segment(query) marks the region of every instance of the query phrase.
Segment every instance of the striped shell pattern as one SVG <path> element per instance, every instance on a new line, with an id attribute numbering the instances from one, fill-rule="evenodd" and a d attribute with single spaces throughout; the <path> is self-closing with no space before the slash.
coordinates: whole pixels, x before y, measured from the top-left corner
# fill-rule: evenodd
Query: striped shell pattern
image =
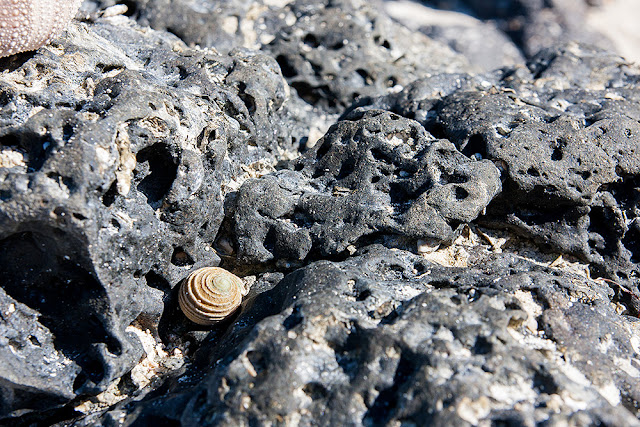
<path id="1" fill-rule="evenodd" d="M 0 57 L 12 55 L 16 53 L 34 50 L 46 44 L 64 28 L 75 15 L 82 1 L 78 0 L 0 0 Z"/>
<path id="2" fill-rule="evenodd" d="M 240 306 L 242 299 L 248 292 L 242 280 L 224 269 L 216 267 L 205 267 L 197 270 L 190 274 L 182 284 L 179 293 L 179 305 L 186 317 L 195 323 L 202 325 L 211 325 L 223 319 L 231 314 Z"/>

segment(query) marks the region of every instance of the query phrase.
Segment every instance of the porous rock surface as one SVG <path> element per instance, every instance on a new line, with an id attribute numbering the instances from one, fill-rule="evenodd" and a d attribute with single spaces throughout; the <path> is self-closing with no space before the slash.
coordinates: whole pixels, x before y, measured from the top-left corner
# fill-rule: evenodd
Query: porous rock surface
<path id="1" fill-rule="evenodd" d="M 332 256 L 345 252 L 348 247 L 388 235 L 403 236 L 414 241 L 424 239 L 434 243 L 452 243 L 456 230 L 477 217 L 501 189 L 498 169 L 489 161 L 474 161 L 463 155 L 447 140 L 436 140 L 416 122 L 385 111 L 372 110 L 339 122 L 310 150 L 296 160 L 292 170 L 281 171 L 248 181 L 239 189 L 236 203 L 233 234 L 237 240 L 238 258 L 246 263 L 258 263 L 270 261 L 303 260 L 309 255 L 313 258 Z"/>
<path id="2" fill-rule="evenodd" d="M 431 72 L 455 72 L 472 70 L 467 60 L 445 45 L 399 25 L 381 12 L 382 3 L 378 1 L 348 0 L 329 0 L 325 1 L 305 0 L 274 2 L 267 1 L 247 2 L 233 2 L 217 0 L 196 1 L 136 0 L 128 3 L 133 8 L 129 13 L 142 24 L 158 29 L 166 29 L 183 38 L 185 42 L 208 46 L 224 51 L 236 46 L 244 46 L 267 52 L 277 60 L 288 83 L 307 103 L 333 113 L 340 113 L 359 96 L 383 94 L 397 85 L 405 85 L 421 75 Z M 101 1 L 99 5 L 111 5 L 114 1 Z"/>
<path id="3" fill-rule="evenodd" d="M 0 416 L 18 415 L 33 409 L 47 409 L 79 396 L 101 392 L 109 383 L 127 373 L 140 360 L 142 350 L 137 339 L 123 330 L 137 318 L 148 319 L 149 327 L 157 327 L 165 294 L 194 267 L 220 263 L 211 245 L 223 216 L 223 182 L 230 186 L 255 161 L 275 163 L 275 153 L 290 148 L 292 140 L 286 126 L 297 126 L 282 107 L 286 84 L 274 59 L 253 52 L 235 51 L 223 57 L 213 52 L 191 50 L 173 36 L 142 29 L 123 17 L 72 28 L 64 41 L 31 55 L 4 59 L 1 77 L 0 150 L 0 271 L 2 278 L 2 362 L 0 366 Z"/>
<path id="4" fill-rule="evenodd" d="M 420 122 L 434 135 L 448 138 L 464 154 L 493 160 L 503 171 L 503 192 L 489 207 L 482 223 L 509 228 L 526 237 L 535 239 L 544 248 L 574 255 L 589 263 L 594 276 L 605 276 L 638 293 L 638 218 L 636 189 L 640 170 L 640 141 L 639 68 L 608 52 L 582 45 L 570 44 L 542 51 L 530 62 L 527 69 L 520 68 L 482 75 L 445 75 L 418 80 L 399 93 L 371 101 L 370 105 L 357 107 L 356 111 L 384 108 Z"/>
<path id="5" fill-rule="evenodd" d="M 128 425 L 150 425 L 154 423 L 178 423 L 182 425 L 246 425 L 250 423 L 313 424 L 321 420 L 332 425 L 392 425 L 398 423 L 441 425 L 474 425 L 482 422 L 527 425 L 542 423 L 571 424 L 638 425 L 634 406 L 639 397 L 634 358 L 639 346 L 637 319 L 618 315 L 611 301 L 612 291 L 605 282 L 595 281 L 536 264 L 513 255 L 495 254 L 478 247 L 466 269 L 438 266 L 408 252 L 372 246 L 344 262 L 319 261 L 290 274 L 270 290 L 250 301 L 240 318 L 214 347 L 203 345 L 202 365 L 210 366 L 208 375 L 193 386 L 175 384 L 172 392 L 127 408 Z M 122 414 L 123 407 L 101 421 L 110 423 Z"/>
<path id="6" fill-rule="evenodd" d="M 128 0 L 128 12 L 111 0 L 88 0 L 70 31 L 39 51 L 0 60 L 0 423 L 19 425 L 250 425 L 271 424 L 395 425 L 400 424 L 469 425 L 481 424 L 638 425 L 640 353 L 638 268 L 639 70 L 614 54 L 584 45 L 557 41 L 582 38 L 580 15 L 563 16 L 571 2 L 457 2 L 509 35 L 530 61 L 495 62 L 496 71 L 472 74 L 492 67 L 461 47 L 457 52 L 386 17 L 380 3 L 340 0 L 239 2 Z M 239 312 L 209 330 L 190 324 L 176 307 L 177 284 L 197 267 L 220 264 L 243 275 L 252 288 Z M 156 356 L 185 350 L 187 367 L 167 361 L 162 378 L 153 375 Z M 470 35 L 441 29 L 430 34 L 453 47 Z M 147 368 L 147 388 L 132 387 L 136 373 Z M 542 17 L 550 12 L 560 24 L 550 29 Z"/>

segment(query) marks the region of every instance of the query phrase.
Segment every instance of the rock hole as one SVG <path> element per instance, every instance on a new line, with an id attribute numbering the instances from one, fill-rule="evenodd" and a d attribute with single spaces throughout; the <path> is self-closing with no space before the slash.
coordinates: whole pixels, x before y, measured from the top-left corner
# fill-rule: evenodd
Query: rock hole
<path id="1" fill-rule="evenodd" d="M 323 140 L 321 144 L 316 152 L 316 158 L 318 159 L 324 157 L 332 147 L 331 141 L 327 140 Z"/>
<path id="2" fill-rule="evenodd" d="M 311 382 L 306 384 L 302 389 L 304 393 L 308 395 L 312 400 L 320 400 L 324 399 L 328 396 L 329 392 L 325 386 L 317 382 Z"/>
<path id="3" fill-rule="evenodd" d="M 102 202 L 105 207 L 109 207 L 114 203 L 115 199 L 118 194 L 116 181 L 114 181 L 109 188 L 102 196 Z"/>
<path id="4" fill-rule="evenodd" d="M 62 138 L 64 142 L 68 142 L 73 137 L 74 133 L 74 126 L 70 124 L 67 124 L 63 126 L 62 131 Z"/>
<path id="5" fill-rule="evenodd" d="M 637 220 L 632 223 L 627 232 L 626 232 L 622 241 L 623 246 L 631 252 L 631 257 L 630 261 L 633 263 L 637 263 L 640 262 L 640 225 Z"/>
<path id="6" fill-rule="evenodd" d="M 356 73 L 362 78 L 364 85 L 370 85 L 373 83 L 373 79 L 369 73 L 366 70 L 362 69 L 356 69 Z"/>
<path id="7" fill-rule="evenodd" d="M 615 273 L 619 280 L 622 281 L 627 281 L 629 278 L 628 274 L 627 274 L 624 272 L 620 271 L 616 271 Z"/>
<path id="8" fill-rule="evenodd" d="M 311 34 L 307 34 L 303 39 L 303 43 L 313 48 L 316 48 L 320 46 L 320 44 L 318 40 L 315 35 Z"/>
<path id="9" fill-rule="evenodd" d="M 135 178 L 138 183 L 136 188 L 147 197 L 147 202 L 155 209 L 160 207 L 160 202 L 170 189 L 176 177 L 178 166 L 169 149 L 165 144 L 157 143 L 140 151 L 137 155 L 137 164 L 134 173 Z"/>
<path id="10" fill-rule="evenodd" d="M 372 294 L 370 290 L 369 289 L 365 289 L 363 290 L 357 294 L 356 299 L 356 301 L 363 301 L 370 297 Z"/>
<path id="11" fill-rule="evenodd" d="M 301 312 L 300 306 L 296 306 L 292 309 L 292 313 L 283 321 L 283 326 L 288 330 L 292 329 L 298 325 L 303 321 L 304 317 Z"/>
<path id="12" fill-rule="evenodd" d="M 181 80 L 185 80 L 189 75 L 189 74 L 186 68 L 182 66 L 178 65 L 177 68 L 179 72 L 179 79 Z"/>
<path id="13" fill-rule="evenodd" d="M 492 343 L 488 341 L 486 337 L 480 336 L 479 335 L 476 340 L 472 349 L 473 353 L 477 355 L 484 355 L 489 353 L 492 351 L 493 347 Z"/>
<path id="14" fill-rule="evenodd" d="M 171 291 L 171 286 L 167 280 L 162 276 L 158 274 L 153 271 L 149 271 L 144 277 L 147 285 L 153 288 L 161 291 L 166 294 Z"/>
<path id="15" fill-rule="evenodd" d="M 276 60 L 280 67 L 282 74 L 285 78 L 290 78 L 294 77 L 298 75 L 298 73 L 296 69 L 286 56 L 282 55 L 277 55 Z"/>
<path id="16" fill-rule="evenodd" d="M 414 263 L 413 268 L 415 270 L 416 274 L 420 275 L 424 273 L 426 270 L 426 266 L 423 264 L 419 262 L 418 263 Z"/>
<path id="17" fill-rule="evenodd" d="M 552 375 L 547 372 L 542 366 L 534 374 L 532 382 L 533 382 L 533 388 L 540 393 L 544 393 L 549 395 L 556 394 L 558 390 L 558 386 L 555 381 Z"/>
<path id="18" fill-rule="evenodd" d="M 487 158 L 487 151 L 486 143 L 482 135 L 478 134 L 474 134 L 469 137 L 467 142 L 461 148 L 461 152 L 468 157 L 478 154 L 483 158 Z"/>
<path id="19" fill-rule="evenodd" d="M 115 64 L 108 64 L 98 63 L 97 65 L 96 63 L 96 68 L 100 69 L 100 71 L 104 74 L 106 74 L 113 71 L 119 70 L 123 68 L 121 65 Z"/>
<path id="20" fill-rule="evenodd" d="M 458 173 L 447 173 L 446 171 L 442 171 L 440 175 L 439 183 L 442 185 L 453 184 L 461 184 L 466 183 L 470 180 L 468 177 Z"/>
<path id="21" fill-rule="evenodd" d="M 27 170 L 30 172 L 36 172 L 40 170 L 44 164 L 47 158 L 56 146 L 56 142 L 48 131 L 43 135 L 28 130 L 18 134 L 8 134 L 0 137 L 0 146 L 18 147 L 30 154 L 26 157 L 27 163 Z"/>
<path id="22" fill-rule="evenodd" d="M 56 172 L 50 172 L 46 174 L 46 176 L 56 182 L 58 185 L 66 187 L 71 193 L 75 190 L 76 186 L 73 179 L 69 177 L 65 177 L 61 175 Z"/>
<path id="23" fill-rule="evenodd" d="M 41 347 L 41 343 L 40 342 L 37 338 L 36 336 L 30 335 L 29 335 L 28 339 L 34 346 Z"/>
<path id="24" fill-rule="evenodd" d="M 328 46 L 328 49 L 334 50 L 338 50 L 344 47 L 345 45 L 345 40 L 343 39 L 344 40 L 340 40 Z"/>
<path id="25" fill-rule="evenodd" d="M 269 252 L 274 253 L 277 238 L 275 229 L 271 228 L 267 233 L 264 240 L 263 244 L 264 248 L 268 250 Z"/>
<path id="26" fill-rule="evenodd" d="M 267 363 L 263 354 L 259 351 L 248 351 L 246 354 L 247 359 L 248 359 L 258 375 L 262 372 L 267 368 Z"/>
<path id="27" fill-rule="evenodd" d="M 13 99 L 13 97 L 9 91 L 0 91 L 0 107 L 4 107 L 10 103 Z"/>
<path id="28" fill-rule="evenodd" d="M 341 180 L 347 177 L 353 173 L 355 169 L 355 160 L 352 158 L 347 159 L 342 165 L 340 170 L 336 178 L 337 180 Z"/>
<path id="29" fill-rule="evenodd" d="M 295 89 L 299 96 L 306 102 L 312 105 L 321 104 L 321 106 L 331 109 L 335 109 L 337 105 L 335 96 L 329 86 L 325 84 L 315 87 L 308 83 L 303 81 L 290 81 L 290 86 Z"/>
<path id="30" fill-rule="evenodd" d="M 184 249 L 180 247 L 176 247 L 173 252 L 171 259 L 171 263 L 176 266 L 181 267 L 190 266 L 194 264 L 194 260 L 192 258 Z"/>
<path id="31" fill-rule="evenodd" d="M 430 125 L 428 125 L 428 130 L 435 138 L 439 139 L 443 139 L 447 138 L 447 132 L 444 126 L 440 123 L 434 123 Z M 456 145 L 458 145 L 457 142 Z"/>
<path id="32" fill-rule="evenodd" d="M 74 392 L 79 393 L 81 388 L 89 382 L 89 381 L 95 384 L 99 383 L 104 377 L 104 370 L 102 365 L 96 358 L 86 355 L 82 357 L 83 361 L 79 363 L 83 368 L 82 372 L 78 375 L 74 381 Z"/>
<path id="33" fill-rule="evenodd" d="M 456 186 L 455 189 L 455 196 L 456 200 L 460 201 L 466 199 L 469 195 L 469 193 L 467 191 L 467 190 L 460 186 Z"/>
<path id="34" fill-rule="evenodd" d="M 118 2 L 127 6 L 127 10 L 124 15 L 130 17 L 135 16 L 138 10 L 138 7 L 136 2 L 132 0 L 122 0 Z"/>
<path id="35" fill-rule="evenodd" d="M 386 163 L 388 159 L 388 157 L 384 151 L 382 149 L 378 148 L 371 148 L 370 152 L 372 156 L 376 161 Z"/>
<path id="36" fill-rule="evenodd" d="M 244 82 L 240 82 L 238 86 L 238 91 L 239 91 L 238 95 L 241 99 L 246 107 L 248 111 L 251 115 L 255 114 L 256 110 L 256 103 L 254 97 L 246 92 L 246 85 Z"/>

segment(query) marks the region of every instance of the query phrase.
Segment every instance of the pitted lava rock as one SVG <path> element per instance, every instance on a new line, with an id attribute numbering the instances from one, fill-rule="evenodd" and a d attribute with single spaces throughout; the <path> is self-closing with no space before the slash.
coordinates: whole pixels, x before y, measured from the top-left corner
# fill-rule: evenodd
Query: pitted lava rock
<path id="1" fill-rule="evenodd" d="M 461 226 L 476 219 L 501 188 L 498 169 L 490 162 L 471 160 L 463 155 L 448 141 L 435 139 L 416 122 L 388 112 L 373 110 L 339 122 L 311 149 L 296 161 L 292 170 L 282 171 L 246 182 L 240 189 L 236 201 L 234 234 L 237 238 L 239 259 L 248 263 L 259 263 L 275 260 L 303 260 L 309 255 L 313 258 L 338 255 L 362 240 L 394 235 L 450 244 Z"/>
<path id="2" fill-rule="evenodd" d="M 124 1 L 88 0 L 67 32 L 37 51 L 0 59 L 0 424 L 81 426 L 329 424 L 336 425 L 640 425 L 640 356 L 640 192 L 640 68 L 607 51 L 576 42 L 593 39 L 584 24 L 587 1 L 424 1 L 429 5 L 452 6 L 481 19 L 465 29 L 442 23 L 410 30 L 385 14 L 387 3 L 358 0 Z M 195 268 L 220 265 L 242 276 L 251 288 L 239 311 L 209 329 L 189 323 L 177 306 L 176 285 Z"/>
<path id="3" fill-rule="evenodd" d="M 244 423 L 248 418 L 262 424 L 274 419 L 305 424 L 321 419 L 333 425 L 373 425 L 406 422 L 446 425 L 511 422 L 526 425 L 538 422 L 619 425 L 638 425 L 635 413 L 640 393 L 632 370 L 619 369 L 615 366 L 630 366 L 635 353 L 632 342 L 638 321 L 617 314 L 611 300 L 613 293 L 606 284 L 538 265 L 513 255 L 491 254 L 478 249 L 467 268 L 440 267 L 408 252 L 373 246 L 345 262 L 318 261 L 285 277 L 275 288 L 258 296 L 219 343 L 202 347 L 201 364 L 209 367 L 209 375 L 195 386 L 176 385 L 171 397 L 159 397 L 137 404 L 131 423 L 142 425 L 153 420 L 190 426 Z"/>
<path id="4" fill-rule="evenodd" d="M 505 227 L 537 241 L 542 248 L 572 254 L 591 264 L 592 275 L 608 277 L 637 293 L 638 289 L 638 208 L 637 186 L 640 170 L 640 91 L 636 88 L 640 77 L 639 68 L 608 52 L 582 45 L 569 44 L 541 52 L 531 60 L 527 69 L 504 70 L 479 76 L 449 75 L 418 80 L 400 93 L 362 103 L 354 111 L 383 108 L 419 121 L 434 135 L 448 138 L 464 154 L 493 160 L 502 168 L 503 191 L 488 208 L 481 222 L 496 227 Z"/>
<path id="5" fill-rule="evenodd" d="M 190 50 L 170 35 L 141 29 L 129 21 L 115 23 L 105 20 L 91 25 L 88 32 L 72 27 L 62 54 L 45 49 L 31 56 L 4 59 L 0 87 L 2 106 L 0 113 L 0 136 L 2 167 L 0 171 L 0 272 L 2 279 L 3 329 L 0 418 L 59 406 L 78 396 L 96 395 L 138 363 L 143 353 L 137 338 L 124 329 L 138 318 L 154 331 L 164 308 L 164 297 L 192 268 L 221 262 L 212 245 L 223 216 L 222 183 L 234 179 L 255 160 L 275 161 L 275 153 L 293 146 L 287 130 L 298 126 L 283 107 L 286 84 L 274 59 L 252 52 L 236 51 L 224 56 Z M 46 94 L 38 89 L 39 85 L 49 86 Z"/>
<path id="6" fill-rule="evenodd" d="M 197 5 L 188 0 L 133 0 L 130 14 L 140 23 L 159 30 L 168 30 L 182 38 L 186 43 L 215 48 L 225 52 L 234 46 L 243 46 L 261 50 L 275 58 L 292 89 L 309 104 L 331 113 L 340 113 L 359 96 L 383 95 L 397 86 L 407 84 L 422 74 L 434 72 L 466 72 L 472 69 L 467 60 L 444 44 L 433 40 L 418 32 L 413 32 L 381 13 L 382 2 L 358 0 L 299 0 L 287 2 L 280 8 L 267 1 L 237 2 L 214 0 L 199 1 Z M 102 0 L 99 5 L 112 5 L 112 0 Z"/>

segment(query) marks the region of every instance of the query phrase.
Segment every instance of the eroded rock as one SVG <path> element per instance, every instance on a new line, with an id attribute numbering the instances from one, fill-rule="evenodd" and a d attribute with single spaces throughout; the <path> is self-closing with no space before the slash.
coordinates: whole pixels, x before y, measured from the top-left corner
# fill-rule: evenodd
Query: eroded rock
<path id="1" fill-rule="evenodd" d="M 286 86 L 275 60 L 255 53 L 237 50 L 227 55 L 191 50 L 173 36 L 141 28 L 122 16 L 99 21 L 89 26 L 78 24 L 51 46 L 32 54 L 3 59 L 1 78 L 0 142 L 5 160 L 0 171 L 0 270 L 3 292 L 3 309 L 14 307 L 12 312 L 3 312 L 3 335 L 14 344 L 4 344 L 1 417 L 20 415 L 31 410 L 45 410 L 80 396 L 97 394 L 137 364 L 143 353 L 136 337 L 124 329 L 137 319 L 154 331 L 164 308 L 163 298 L 192 268 L 221 262 L 212 245 L 223 216 L 223 181 L 241 183 L 246 170 L 258 160 L 275 164 L 275 154 L 291 148 L 293 143 L 288 130 L 297 126 L 295 120 L 274 119 L 285 113 Z"/>
<path id="2" fill-rule="evenodd" d="M 543 51 L 530 62 L 528 69 L 505 70 L 480 76 L 446 75 L 418 80 L 399 93 L 372 101 L 367 108 L 383 108 L 419 121 L 434 135 L 449 138 L 464 155 L 492 159 L 502 170 L 503 192 L 488 208 L 488 222 L 497 227 L 508 227 L 525 236 L 536 239 L 545 248 L 572 254 L 590 263 L 594 276 L 603 275 L 637 292 L 636 239 L 637 230 L 636 186 L 640 164 L 638 149 L 640 135 L 637 86 L 640 70 L 619 57 L 599 49 L 570 43 L 565 46 Z"/>
<path id="3" fill-rule="evenodd" d="M 373 246 L 361 255 L 339 263 L 320 261 L 290 274 L 270 291 L 259 295 L 216 347 L 203 347 L 203 365 L 218 361 L 206 379 L 192 388 L 177 389 L 170 399 L 159 398 L 139 405 L 134 421 L 141 424 L 151 420 L 178 421 L 184 426 L 210 424 L 241 424 L 248 420 L 310 423 L 321 418 L 333 424 L 367 425 L 400 422 L 471 425 L 481 422 L 516 422 L 523 425 L 544 422 L 570 422 L 638 425 L 635 415 L 638 392 L 632 366 L 638 341 L 638 320 L 618 315 L 610 298 L 614 295 L 607 284 L 532 263 L 517 256 L 490 254 L 478 247 L 468 269 L 440 267 L 407 252 Z"/>
<path id="4" fill-rule="evenodd" d="M 367 239 L 379 239 L 386 235 L 450 243 L 460 226 L 476 219 L 501 188 L 498 169 L 490 162 L 470 160 L 455 149 L 450 142 L 433 138 L 418 123 L 384 111 L 369 111 L 339 122 L 310 150 L 298 159 L 291 170 L 279 172 L 246 182 L 240 190 L 236 202 L 234 234 L 238 244 L 238 257 L 246 263 L 258 263 L 276 260 L 303 260 L 309 255 L 313 258 L 337 255 Z"/>

